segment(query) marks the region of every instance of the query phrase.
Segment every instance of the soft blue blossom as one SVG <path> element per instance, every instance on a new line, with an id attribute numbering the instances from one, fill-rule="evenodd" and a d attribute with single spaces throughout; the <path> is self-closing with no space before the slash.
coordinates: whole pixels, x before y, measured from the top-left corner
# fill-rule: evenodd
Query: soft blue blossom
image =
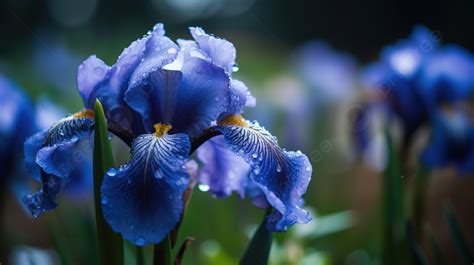
<path id="1" fill-rule="evenodd" d="M 193 151 L 206 141 L 198 155 L 205 164 L 201 171 L 201 182 L 206 183 L 217 196 L 227 196 L 233 191 L 265 199 L 266 203 L 258 205 L 271 205 L 275 210 L 268 218 L 269 229 L 282 232 L 295 223 L 304 223 L 310 220 L 308 212 L 302 209 L 302 197 L 311 178 L 312 168 L 306 156 L 300 152 L 289 152 L 279 147 L 276 139 L 257 123 L 250 123 L 240 116 L 246 107 L 255 105 L 255 101 L 243 82 L 234 79 L 236 50 L 231 42 L 206 34 L 201 28 L 189 28 L 194 40 L 180 40 L 176 43 L 164 35 L 163 25 L 157 24 L 149 33 L 126 48 L 113 66 L 109 66 L 95 56 L 91 56 L 79 67 L 77 80 L 78 88 L 84 102 L 85 110 L 60 120 L 53 127 L 30 138 L 26 145 L 31 157 L 36 157 L 36 162 L 41 168 L 41 176 L 44 182 L 43 189 L 29 201 L 38 207 L 32 210 L 44 211 L 55 207 L 55 197 L 63 181 L 70 179 L 79 165 L 70 158 L 79 143 L 89 139 L 94 122 L 92 110 L 95 99 L 102 101 L 107 119 L 109 130 L 131 146 L 131 159 L 127 164 L 108 170 L 101 187 L 102 209 L 106 220 L 114 230 L 136 245 L 141 245 L 160 242 L 181 221 L 183 209 L 183 192 L 193 186 L 187 164 Z M 246 165 L 236 172 L 233 162 Z M 218 158 L 233 158 L 224 165 Z M 218 138 L 208 140 L 220 134 Z"/>

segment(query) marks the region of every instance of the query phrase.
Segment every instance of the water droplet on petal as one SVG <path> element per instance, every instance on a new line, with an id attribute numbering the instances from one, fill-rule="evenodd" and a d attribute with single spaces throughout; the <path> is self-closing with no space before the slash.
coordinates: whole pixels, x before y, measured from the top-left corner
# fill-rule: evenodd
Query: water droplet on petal
<path id="1" fill-rule="evenodd" d="M 145 240 L 141 237 L 139 238 L 135 241 L 135 244 L 139 246 L 143 246 L 145 244 Z"/>
<path id="2" fill-rule="evenodd" d="M 256 153 L 252 154 L 253 159 L 254 158 L 257 158 L 259 156 L 257 155 L 259 154 Z"/>
<path id="3" fill-rule="evenodd" d="M 101 201 L 101 203 L 105 205 L 106 204 L 108 203 L 108 198 L 106 196 L 102 196 Z"/>
<path id="4" fill-rule="evenodd" d="M 235 72 L 239 71 L 239 66 L 236 64 L 234 64 L 232 68 L 232 71 Z"/>
<path id="5" fill-rule="evenodd" d="M 117 172 L 118 171 L 114 168 L 112 168 L 107 171 L 107 175 L 111 177 L 116 176 Z"/>
<path id="6" fill-rule="evenodd" d="M 259 175 L 260 174 L 260 170 L 257 166 L 253 171 L 253 172 L 255 175 Z"/>
<path id="7" fill-rule="evenodd" d="M 305 170 L 307 171 L 311 171 L 312 167 L 309 165 L 307 166 L 306 166 Z"/>
<path id="8" fill-rule="evenodd" d="M 205 184 L 201 184 L 198 186 L 199 190 L 200 190 L 204 192 L 210 191 L 208 190 L 210 189 L 209 185 Z"/>
<path id="9" fill-rule="evenodd" d="M 277 170 L 277 172 L 281 172 L 281 168 L 280 164 L 277 164 L 276 172 Z"/>

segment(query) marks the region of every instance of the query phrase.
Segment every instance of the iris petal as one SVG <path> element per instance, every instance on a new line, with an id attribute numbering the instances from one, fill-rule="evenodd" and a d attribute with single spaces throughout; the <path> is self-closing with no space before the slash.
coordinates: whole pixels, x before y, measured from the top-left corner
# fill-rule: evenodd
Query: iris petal
<path id="1" fill-rule="evenodd" d="M 288 227 L 296 223 L 308 223 L 311 219 L 308 212 L 300 208 L 302 201 L 302 195 L 305 193 L 311 178 L 312 168 L 307 156 L 298 151 L 298 152 L 287 151 L 279 147 L 276 138 L 258 124 L 242 120 L 236 125 L 229 124 L 214 127 L 223 134 L 225 141 L 233 152 L 244 158 L 251 165 L 251 171 L 249 177 L 250 181 L 259 188 L 266 198 L 269 204 L 273 206 L 275 210 L 268 218 L 268 227 L 273 231 L 286 231 Z"/>
<path id="2" fill-rule="evenodd" d="M 199 180 L 210 187 L 210 191 L 217 197 L 226 197 L 235 191 L 243 198 L 245 194 L 247 186 L 250 167 L 248 163 L 242 158 L 231 151 L 225 143 L 223 136 L 217 136 L 203 144 L 197 151 L 198 158 L 203 162 L 204 166 L 199 173 Z"/>
<path id="3" fill-rule="evenodd" d="M 55 209 L 57 206 L 56 200 L 56 196 L 59 192 L 64 181 L 63 179 L 47 174 L 43 172 L 42 180 L 43 184 L 42 188 L 37 192 L 31 195 L 26 195 L 22 200 L 25 206 L 30 210 L 31 214 L 35 217 L 39 217 L 40 214 L 45 211 L 49 211 Z"/>
<path id="4" fill-rule="evenodd" d="M 129 85 L 130 79 L 135 70 L 145 58 L 145 52 L 149 39 L 156 35 L 162 36 L 164 32 L 161 24 L 154 26 L 154 30 L 150 32 L 142 38 L 131 43 L 130 46 L 123 50 L 117 61 L 108 72 L 106 78 L 98 92 L 98 96 L 104 108 L 105 113 L 108 120 L 108 125 L 116 131 L 126 135 L 127 137 L 131 138 L 144 132 L 140 117 L 125 104 L 124 99 L 124 95 Z"/>
<path id="5" fill-rule="evenodd" d="M 89 109 L 93 109 L 95 100 L 97 96 L 96 94 L 98 91 L 100 85 L 104 80 L 106 75 L 110 68 L 110 67 L 101 60 L 94 55 L 92 55 L 79 66 L 77 77 L 77 86 L 80 94 L 83 100 L 85 108 Z"/>
<path id="6" fill-rule="evenodd" d="M 132 145 L 130 162 L 121 168 L 109 170 L 105 177 L 101 188 L 103 213 L 106 220 L 116 232 L 121 233 L 123 237 L 137 245 L 141 245 L 160 242 L 176 225 L 180 220 L 183 208 L 182 195 L 188 185 L 189 179 L 185 164 L 189 154 L 190 144 L 188 136 L 184 134 L 176 134 L 159 137 L 154 134 L 144 134 L 135 139 Z"/>
<path id="7" fill-rule="evenodd" d="M 214 63 L 224 68 L 228 73 L 232 73 L 232 69 L 235 64 L 236 54 L 236 50 L 233 44 L 227 40 L 218 38 L 210 35 L 206 33 L 202 28 L 196 27 L 190 27 L 191 34 L 198 44 L 200 49 L 204 51 L 210 58 Z"/>
<path id="8" fill-rule="evenodd" d="M 212 121 L 216 120 L 220 113 L 224 111 L 227 107 L 228 101 L 229 81 L 227 76 L 222 69 L 204 60 L 196 58 L 189 58 L 185 61 L 181 71 L 175 71 L 162 69 L 158 69 L 149 75 L 147 81 L 135 86 L 130 87 L 125 96 L 125 99 L 129 106 L 139 113 L 142 117 L 147 131 L 152 131 L 152 127 L 154 123 L 164 123 L 173 125 L 172 132 L 184 132 L 188 134 L 192 137 L 201 133 L 205 128 L 210 126 Z"/>
<path id="9" fill-rule="evenodd" d="M 48 130 L 43 130 L 31 136 L 25 141 L 24 146 L 25 164 L 28 172 L 36 181 L 41 182 L 40 169 L 36 163 L 36 156 L 38 152 L 43 146 L 43 144 L 47 136 Z"/>
<path id="10" fill-rule="evenodd" d="M 238 80 L 232 79 L 230 82 L 230 86 L 229 91 L 230 89 L 229 105 L 225 112 L 221 113 L 220 118 L 221 119 L 233 114 L 242 114 L 245 107 L 255 107 L 256 103 L 256 99 L 251 95 L 249 90 L 247 86 L 242 82 Z"/>
<path id="11" fill-rule="evenodd" d="M 92 118 L 84 116 L 88 113 L 86 111 L 63 118 L 53 125 L 50 129 L 39 132 L 28 139 L 25 143 L 25 159 L 27 168 L 36 180 L 42 183 L 42 188 L 37 192 L 31 195 L 27 195 L 23 199 L 25 206 L 30 209 L 31 213 L 37 217 L 43 212 L 57 208 L 56 196 L 64 185 L 73 179 L 76 180 L 91 177 L 91 171 L 86 172 L 85 168 L 90 170 L 92 145 L 89 138 L 94 122 Z"/>

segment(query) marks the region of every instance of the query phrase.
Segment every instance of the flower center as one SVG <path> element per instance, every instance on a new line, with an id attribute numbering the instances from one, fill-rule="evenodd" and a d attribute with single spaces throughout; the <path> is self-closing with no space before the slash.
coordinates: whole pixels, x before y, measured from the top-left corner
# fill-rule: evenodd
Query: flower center
<path id="1" fill-rule="evenodd" d="M 219 126 L 233 126 L 248 127 L 249 125 L 247 121 L 240 115 L 235 115 L 234 114 L 227 116 L 227 117 L 220 121 L 218 123 Z"/>
<path id="2" fill-rule="evenodd" d="M 169 124 L 164 124 L 158 123 L 153 125 L 155 129 L 155 131 L 154 133 L 156 137 L 163 137 L 168 131 L 172 129 L 172 126 Z"/>
<path id="3" fill-rule="evenodd" d="M 85 118 L 94 119 L 95 115 L 93 110 L 87 109 L 86 110 L 73 114 L 73 118 Z"/>

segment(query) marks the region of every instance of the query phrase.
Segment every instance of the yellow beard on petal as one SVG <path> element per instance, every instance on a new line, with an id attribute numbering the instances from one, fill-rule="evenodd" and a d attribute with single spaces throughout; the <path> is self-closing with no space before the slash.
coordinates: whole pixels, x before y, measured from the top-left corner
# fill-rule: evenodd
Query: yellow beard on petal
<path id="1" fill-rule="evenodd" d="M 228 116 L 222 120 L 218 122 L 218 125 L 223 126 L 233 126 L 248 127 L 249 125 L 247 121 L 240 115 L 235 115 L 233 114 Z"/>
<path id="2" fill-rule="evenodd" d="M 72 115 L 74 119 L 75 118 L 85 118 L 94 119 L 95 115 L 94 116 L 94 111 L 89 109 L 86 109 L 86 110 L 79 112 L 76 113 Z"/>
<path id="3" fill-rule="evenodd" d="M 164 124 L 158 123 L 153 125 L 155 129 L 155 131 L 154 133 L 156 137 L 163 137 L 169 131 L 172 129 L 172 126 L 168 124 Z"/>

